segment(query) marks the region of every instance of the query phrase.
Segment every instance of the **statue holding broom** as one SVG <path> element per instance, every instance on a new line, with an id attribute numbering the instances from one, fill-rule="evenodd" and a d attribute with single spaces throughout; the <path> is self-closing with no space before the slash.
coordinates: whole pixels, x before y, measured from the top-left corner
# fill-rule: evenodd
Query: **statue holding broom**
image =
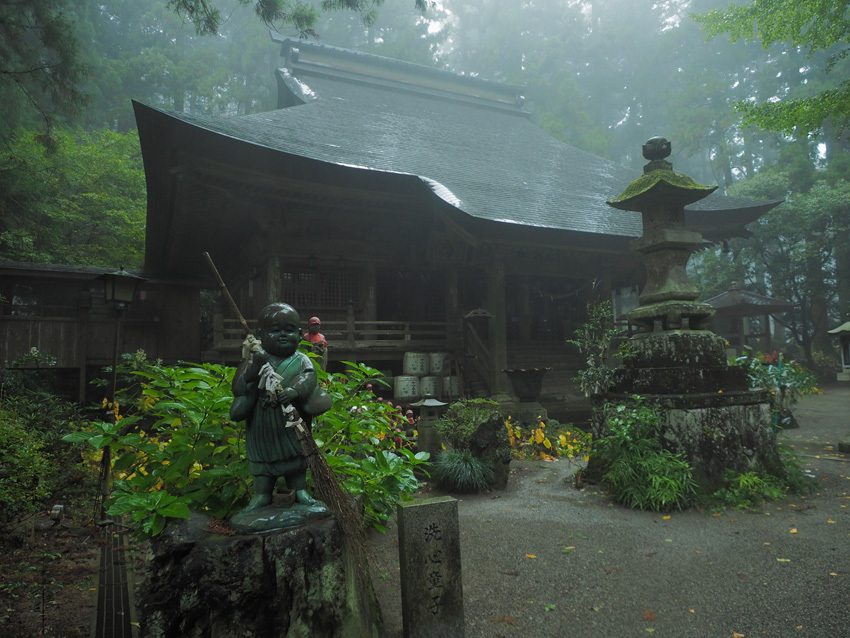
<path id="1" fill-rule="evenodd" d="M 318 385 L 316 373 L 312 360 L 297 349 L 301 336 L 300 318 L 296 310 L 285 303 L 272 303 L 261 312 L 256 336 L 248 334 L 243 345 L 243 360 L 236 372 L 232 386 L 234 398 L 230 412 L 233 421 L 246 421 L 246 447 L 250 470 L 253 477 L 255 495 L 242 512 L 246 514 L 270 505 L 276 481 L 281 476 L 289 489 L 294 490 L 296 503 L 303 506 L 316 507 L 318 502 L 306 491 L 307 458 L 299 438 L 298 427 L 310 427 L 313 416 L 323 413 L 331 407 L 331 397 Z"/>

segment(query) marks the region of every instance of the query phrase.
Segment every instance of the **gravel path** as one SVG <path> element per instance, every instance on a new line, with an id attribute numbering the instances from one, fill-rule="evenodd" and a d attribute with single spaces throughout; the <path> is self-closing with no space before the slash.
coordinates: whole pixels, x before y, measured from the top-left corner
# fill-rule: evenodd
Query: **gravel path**
<path id="1" fill-rule="evenodd" d="M 850 383 L 830 385 L 824 395 L 803 398 L 794 411 L 801 427 L 783 434 L 783 442 L 793 446 L 816 479 L 815 491 L 806 497 L 794 496 L 747 511 L 727 511 L 721 515 L 692 510 L 666 515 L 628 510 L 614 503 L 596 486 L 577 491 L 571 484 L 576 466 L 569 462 L 514 462 L 507 490 L 459 499 L 466 637 L 540 637 L 617 638 L 634 636 L 717 637 L 796 636 L 832 638 L 850 637 L 850 463 L 836 451 L 839 437 L 850 442 Z M 386 534 L 373 537 L 375 581 L 389 638 L 402 636 L 397 531 L 392 525 Z M 443 495 L 423 490 L 422 496 Z"/>

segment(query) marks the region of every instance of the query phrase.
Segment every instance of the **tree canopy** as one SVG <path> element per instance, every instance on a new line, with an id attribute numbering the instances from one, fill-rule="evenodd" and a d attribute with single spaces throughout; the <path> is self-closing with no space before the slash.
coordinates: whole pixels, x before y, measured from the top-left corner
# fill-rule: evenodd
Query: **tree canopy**
<path id="1" fill-rule="evenodd" d="M 806 51 L 809 59 L 814 64 L 820 64 L 830 76 L 814 83 L 814 87 L 808 86 L 789 87 L 784 91 L 760 101 L 746 100 L 738 102 L 735 107 L 743 114 L 745 124 L 753 124 L 769 129 L 791 134 L 803 134 L 815 132 L 828 123 L 836 127 L 839 133 L 844 132 L 850 122 L 850 80 L 846 79 L 847 66 L 844 62 L 850 50 L 850 2 L 846 0 L 754 0 L 751 4 L 714 10 L 694 17 L 709 38 L 728 33 L 733 41 L 759 41 L 765 49 L 783 42 Z M 817 59 L 818 52 L 825 52 L 827 56 Z"/>
<path id="2" fill-rule="evenodd" d="M 39 141 L 39 134 L 31 131 L 18 135 L 7 151 L 0 153 L 0 192 L 0 258 L 26 262 L 102 266 L 124 265 L 129 268 L 141 268 L 143 259 L 145 206 L 144 174 L 138 137 L 101 129 L 90 132 L 55 130 L 53 144 L 48 147 Z"/>
<path id="3" fill-rule="evenodd" d="M 15 0 L 0 0 L 0 112 L 4 113 L 0 121 L 0 139 L 6 138 L 19 127 L 28 126 L 39 120 L 49 132 L 56 117 L 77 115 L 86 102 L 86 94 L 82 87 L 88 69 L 80 54 L 77 35 L 77 17 L 73 11 L 69 11 L 69 0 L 32 0 L 26 3 Z"/>

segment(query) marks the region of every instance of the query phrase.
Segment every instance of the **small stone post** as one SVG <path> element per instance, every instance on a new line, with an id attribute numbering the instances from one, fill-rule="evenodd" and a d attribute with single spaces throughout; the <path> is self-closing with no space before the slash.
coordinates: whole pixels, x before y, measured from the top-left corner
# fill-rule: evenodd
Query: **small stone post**
<path id="1" fill-rule="evenodd" d="M 404 638 L 462 638 L 464 634 L 464 619 L 457 501 L 451 497 L 439 497 L 397 505 L 403 628 Z"/>

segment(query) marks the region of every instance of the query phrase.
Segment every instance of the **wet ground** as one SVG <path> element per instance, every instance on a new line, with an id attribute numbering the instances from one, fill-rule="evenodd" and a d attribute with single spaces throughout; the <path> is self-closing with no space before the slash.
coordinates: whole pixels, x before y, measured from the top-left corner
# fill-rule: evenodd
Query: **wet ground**
<path id="1" fill-rule="evenodd" d="M 781 440 L 798 451 L 802 465 L 814 476 L 814 492 L 805 496 L 792 496 L 745 511 L 728 510 L 722 513 L 691 510 L 667 515 L 629 510 L 615 504 L 598 487 L 574 488 L 572 462 L 512 462 L 512 475 L 506 491 L 459 498 L 459 507 L 466 636 L 471 637 L 587 637 L 667 636 L 701 638 L 718 636 L 827 637 L 850 636 L 850 462 L 838 450 L 838 439 L 850 440 L 850 383 L 829 386 L 823 395 L 802 398 L 794 411 L 800 428 L 784 432 Z M 402 636 L 398 544 L 394 526 L 383 536 L 373 536 L 375 581 L 389 637 Z M 422 497 L 444 495 L 423 490 Z"/>

